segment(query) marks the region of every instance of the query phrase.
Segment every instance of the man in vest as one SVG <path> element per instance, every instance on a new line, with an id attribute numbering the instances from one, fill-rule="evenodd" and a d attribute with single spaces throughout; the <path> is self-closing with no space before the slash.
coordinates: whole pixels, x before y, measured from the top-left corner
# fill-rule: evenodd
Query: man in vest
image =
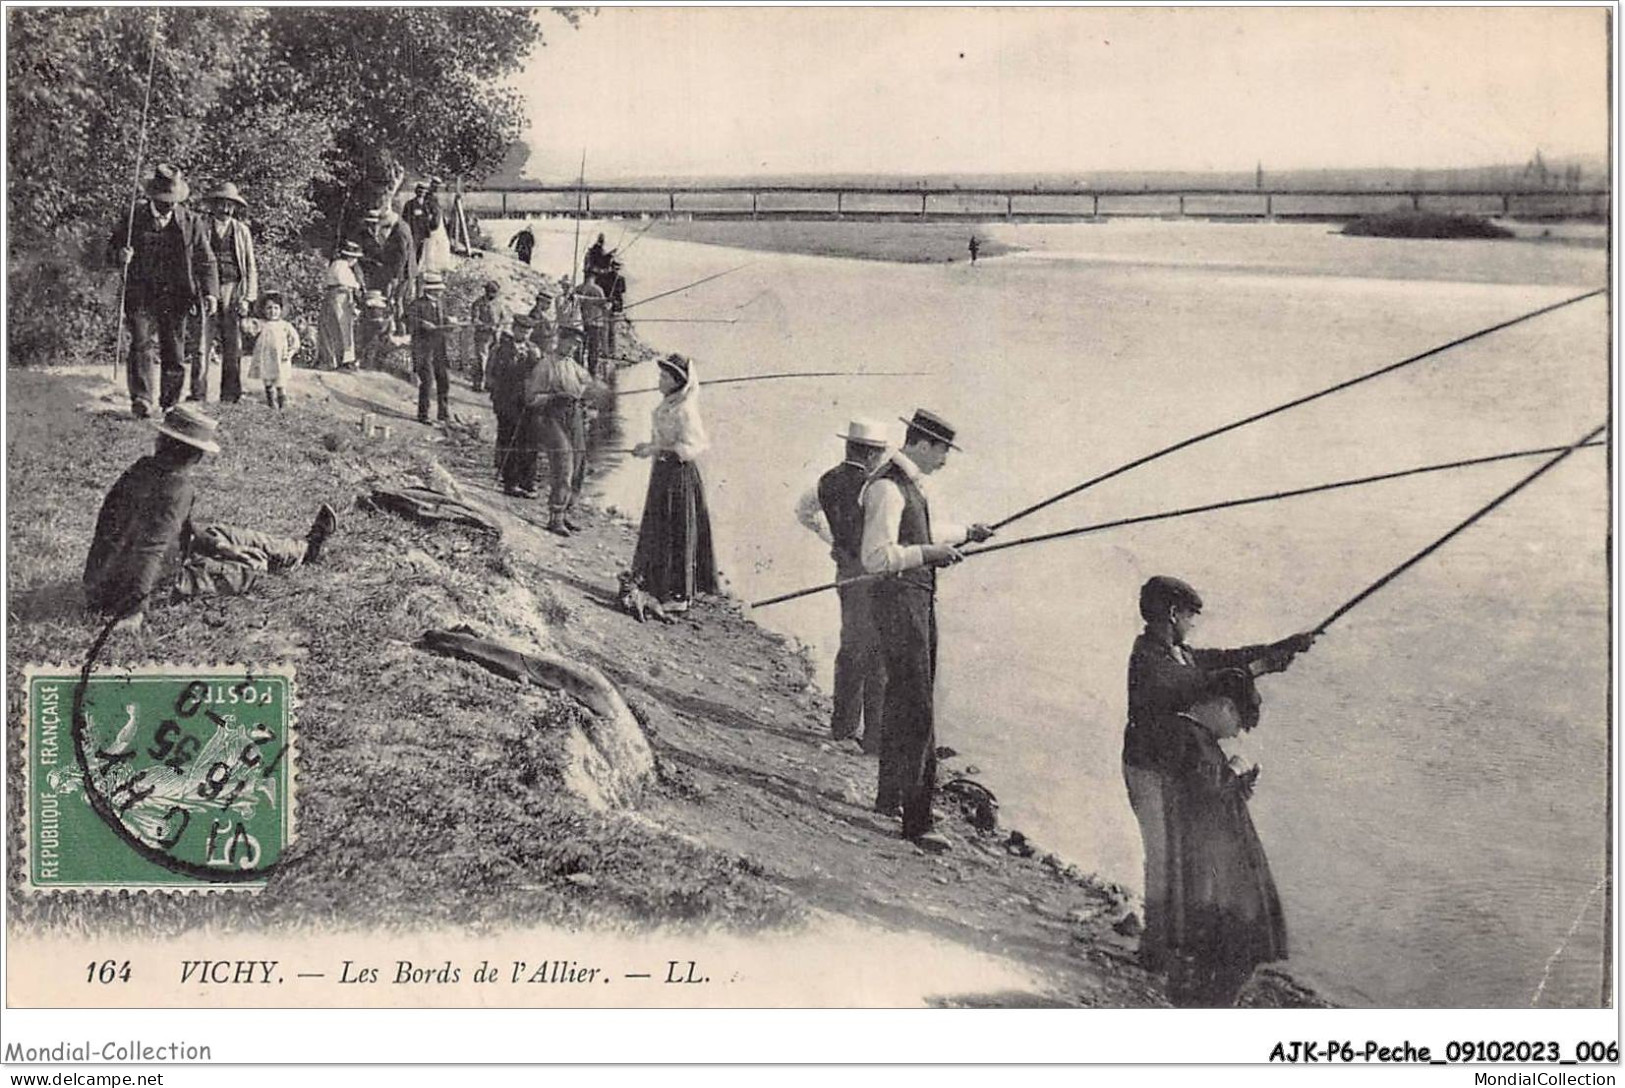
<path id="1" fill-rule="evenodd" d="M 840 645 L 835 661 L 831 734 L 836 741 L 856 737 L 861 722 L 864 728 L 861 744 L 866 753 L 877 754 L 881 745 L 885 675 L 884 657 L 872 614 L 870 581 L 838 587 L 841 615 Z M 846 441 L 844 461 L 822 475 L 815 488 L 805 493 L 797 507 L 798 521 L 830 545 L 838 580 L 843 582 L 865 574 L 861 558 L 864 515 L 858 498 L 870 474 L 884 458 L 887 444 L 880 424 L 867 420 L 853 420 L 843 437 Z"/>
<path id="2" fill-rule="evenodd" d="M 985 524 L 972 524 L 968 529 L 933 520 L 924 486 L 925 478 L 942 467 L 954 445 L 955 430 L 938 415 L 920 408 L 907 423 L 904 445 L 870 480 L 860 499 L 864 514 L 861 559 L 865 572 L 881 575 L 872 585 L 872 606 L 884 652 L 886 677 L 877 810 L 889 814 L 901 808 L 903 836 L 927 851 L 938 852 L 951 848 L 948 839 L 933 830 L 932 806 L 936 769 L 933 698 L 936 666 L 935 568 L 961 561 L 958 544 L 983 542 L 994 534 Z"/>
<path id="3" fill-rule="evenodd" d="M 191 401 L 205 401 L 210 357 L 215 341 L 219 341 L 221 360 L 219 401 L 232 404 L 241 399 L 241 319 L 249 315 L 259 294 L 255 248 L 249 227 L 240 217 L 248 207 L 234 183 L 226 181 L 204 197 L 209 213 L 209 234 L 220 294 L 216 315 L 201 320 L 191 374 Z"/>

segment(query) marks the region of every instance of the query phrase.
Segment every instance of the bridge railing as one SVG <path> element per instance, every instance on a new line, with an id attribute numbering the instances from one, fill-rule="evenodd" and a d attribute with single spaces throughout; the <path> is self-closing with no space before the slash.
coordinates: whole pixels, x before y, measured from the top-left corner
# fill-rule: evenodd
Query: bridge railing
<path id="1" fill-rule="evenodd" d="M 1174 216 L 1253 218 L 1340 218 L 1407 209 L 1494 216 L 1569 217 L 1608 215 L 1609 190 L 1425 189 L 1414 190 L 1209 188 L 1141 189 L 914 188 L 875 186 L 649 186 L 603 185 L 470 190 L 463 195 L 466 210 L 487 217 L 576 216 L 595 218 L 654 215 L 711 218 L 1006 218 L 1010 219 Z"/>

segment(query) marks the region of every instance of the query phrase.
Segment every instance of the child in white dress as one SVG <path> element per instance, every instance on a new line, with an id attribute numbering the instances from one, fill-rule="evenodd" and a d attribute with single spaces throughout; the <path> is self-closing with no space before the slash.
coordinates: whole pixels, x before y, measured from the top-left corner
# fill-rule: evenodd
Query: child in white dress
<path id="1" fill-rule="evenodd" d="M 301 347 L 301 339 L 297 329 L 289 322 L 282 319 L 283 298 L 279 292 L 266 292 L 262 298 L 262 315 L 261 328 L 253 349 L 251 377 L 258 377 L 264 386 L 268 407 L 286 408 L 285 386 L 292 376 L 293 361 Z"/>

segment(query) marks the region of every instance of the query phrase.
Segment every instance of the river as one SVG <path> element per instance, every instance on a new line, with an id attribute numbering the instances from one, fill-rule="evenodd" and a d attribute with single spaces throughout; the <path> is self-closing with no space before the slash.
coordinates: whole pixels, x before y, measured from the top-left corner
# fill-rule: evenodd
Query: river
<path id="1" fill-rule="evenodd" d="M 714 448 L 703 463 L 725 575 L 747 600 L 828 580 L 826 549 L 793 520 L 795 498 L 842 454 L 836 432 L 854 415 L 890 421 L 925 405 L 956 423 L 963 448 L 932 481 L 936 508 L 958 520 L 995 520 L 1105 469 L 1195 433 L 1605 283 L 1604 251 L 1541 242 L 1411 241 L 1340 237 L 1324 224 L 1113 221 L 1097 224 L 994 225 L 991 235 L 1026 251 L 982 264 L 902 265 L 737 250 L 644 238 L 628 256 L 634 300 L 751 261 L 718 281 L 634 310 L 634 318 L 737 319 L 730 323 L 643 322 L 644 341 L 697 358 L 702 378 L 791 370 L 926 371 L 926 377 L 778 381 L 720 387 L 702 394 Z M 1252 808 L 1288 912 L 1294 973 L 1346 1004 L 1433 1007 L 1597 1006 L 1601 984 L 1609 668 L 1609 486 L 1605 453 L 1582 451 L 1344 618 L 1287 673 L 1263 679 L 1264 721 L 1241 748 L 1264 767 Z M 1224 647 L 1303 630 L 1532 469 L 1526 460 L 1271 503 L 1013 550 L 960 566 L 942 576 L 939 740 L 965 754 L 1000 797 L 1003 821 L 1087 869 L 1139 888 L 1140 844 L 1118 768 L 1128 650 L 1137 631 L 1136 588 L 1151 573 L 1173 573 L 1197 585 L 1208 602 L 1192 643 Z M 1498 451 L 1569 443 L 1604 420 L 1609 402 L 1608 313 L 1602 297 L 1532 320 L 1372 382 L 1165 458 L 1010 526 L 1006 537 Z M 836 642 L 837 603 L 828 593 L 759 611 L 760 621 L 813 645 L 826 678 Z M 648 470 L 632 461 L 600 480 L 604 500 L 637 516 Z M 539 222 L 538 266 L 567 268 L 573 225 Z M 629 439 L 646 436 L 652 396 L 621 398 Z M 622 373 L 623 388 L 655 384 L 650 365 Z"/>

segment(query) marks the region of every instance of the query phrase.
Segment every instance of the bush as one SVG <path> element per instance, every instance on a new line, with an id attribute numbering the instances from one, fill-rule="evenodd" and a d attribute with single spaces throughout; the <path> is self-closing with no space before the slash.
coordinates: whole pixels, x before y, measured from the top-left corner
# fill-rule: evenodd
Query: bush
<path id="1" fill-rule="evenodd" d="M 1412 210 L 1366 216 L 1348 223 L 1341 232 L 1345 235 L 1393 238 L 1445 239 L 1476 238 L 1511 238 L 1514 233 L 1481 217 Z"/>
<path id="2" fill-rule="evenodd" d="M 50 244 L 12 255 L 7 290 L 8 311 L 7 348 L 10 364 L 21 366 L 63 365 L 101 362 L 112 358 L 118 301 L 118 277 L 101 266 L 101 240 L 82 230 L 58 230 Z"/>

